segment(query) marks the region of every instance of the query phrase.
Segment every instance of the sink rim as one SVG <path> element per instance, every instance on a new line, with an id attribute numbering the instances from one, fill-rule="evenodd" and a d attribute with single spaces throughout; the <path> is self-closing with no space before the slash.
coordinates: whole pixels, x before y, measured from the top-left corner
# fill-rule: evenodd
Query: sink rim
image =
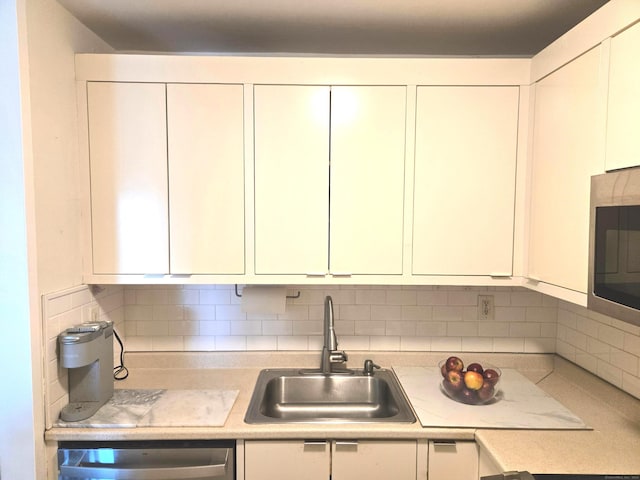
<path id="1" fill-rule="evenodd" d="M 416 423 L 416 418 L 414 412 L 403 391 L 397 378 L 391 370 L 385 369 L 377 370 L 372 376 L 364 375 L 362 370 L 351 370 L 327 375 L 311 369 L 293 368 L 281 369 L 283 368 L 261 370 L 254 388 L 244 421 L 249 424 L 282 424 L 305 423 L 309 424 L 356 423 Z M 261 410 L 267 387 L 271 381 L 280 377 L 315 378 L 320 377 L 341 379 L 350 378 L 370 379 L 383 382 L 397 409 L 397 413 L 386 416 L 357 416 L 351 417 L 347 415 L 341 416 L 317 416 L 303 415 L 297 418 L 272 416 L 264 414 Z M 324 402 L 318 402 L 327 405 L 331 405 Z"/>

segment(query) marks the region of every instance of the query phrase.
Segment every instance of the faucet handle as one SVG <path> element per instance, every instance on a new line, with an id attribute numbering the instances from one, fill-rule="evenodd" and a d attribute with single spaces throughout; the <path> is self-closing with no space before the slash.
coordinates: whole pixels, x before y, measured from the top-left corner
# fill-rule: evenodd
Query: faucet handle
<path id="1" fill-rule="evenodd" d="M 369 376 L 373 375 L 374 371 L 374 367 L 376 369 L 380 369 L 381 367 L 373 362 L 372 360 L 368 359 L 364 362 L 363 374 Z"/>
<path id="2" fill-rule="evenodd" d="M 348 359 L 348 355 L 343 351 L 331 351 L 329 355 L 329 359 L 331 363 L 345 363 Z"/>

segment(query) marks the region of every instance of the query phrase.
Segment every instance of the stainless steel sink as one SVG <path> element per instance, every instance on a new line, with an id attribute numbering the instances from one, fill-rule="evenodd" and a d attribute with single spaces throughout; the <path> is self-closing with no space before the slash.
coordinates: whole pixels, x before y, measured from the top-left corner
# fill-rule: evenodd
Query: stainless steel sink
<path id="1" fill-rule="evenodd" d="M 384 369 L 378 370 L 372 375 L 366 375 L 360 370 L 350 370 L 343 373 L 324 374 L 311 370 L 289 369 L 267 369 L 260 372 L 245 418 L 245 423 L 329 423 L 394 422 L 415 423 L 415 417 L 393 373 Z"/>

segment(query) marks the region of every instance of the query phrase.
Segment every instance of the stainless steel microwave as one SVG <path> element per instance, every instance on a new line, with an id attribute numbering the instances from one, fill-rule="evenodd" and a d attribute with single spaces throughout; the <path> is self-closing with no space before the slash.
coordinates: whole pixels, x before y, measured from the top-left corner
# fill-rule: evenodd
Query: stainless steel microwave
<path id="1" fill-rule="evenodd" d="M 590 234 L 589 253 L 588 309 L 640 326 L 640 167 L 599 174 L 591 178 Z"/>

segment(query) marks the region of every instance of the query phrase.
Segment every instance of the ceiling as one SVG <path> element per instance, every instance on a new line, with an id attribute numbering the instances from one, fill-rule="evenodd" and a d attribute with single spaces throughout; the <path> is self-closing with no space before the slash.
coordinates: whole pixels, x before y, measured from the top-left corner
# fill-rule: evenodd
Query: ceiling
<path id="1" fill-rule="evenodd" d="M 266 54 L 374 55 L 393 56 L 483 56 L 531 57 L 600 7 L 609 0 L 108 0 L 57 0 L 64 7 L 117 51 L 132 52 Z"/>

